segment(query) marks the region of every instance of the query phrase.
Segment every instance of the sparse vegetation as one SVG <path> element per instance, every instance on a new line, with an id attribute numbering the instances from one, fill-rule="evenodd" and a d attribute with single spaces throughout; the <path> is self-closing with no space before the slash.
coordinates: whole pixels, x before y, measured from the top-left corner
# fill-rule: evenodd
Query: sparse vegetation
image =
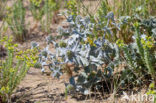
<path id="1" fill-rule="evenodd" d="M 103 100 L 106 93 L 107 95 L 113 94 L 114 99 L 118 96 L 119 100 L 121 98 L 122 92 L 131 92 L 135 89 L 145 89 L 138 86 L 148 88 L 147 94 L 154 97 L 154 103 L 156 100 L 156 25 L 156 12 L 155 0 L 99 0 L 95 1 L 85 0 L 30 0 L 26 1 L 22 0 L 15 0 L 11 1 L 7 0 L 0 0 L 0 68 L 0 102 L 5 102 L 12 103 L 12 95 L 27 73 L 30 67 L 41 69 L 42 74 L 53 75 L 51 76 L 59 78 L 65 74 L 68 74 L 68 80 L 63 81 L 65 89 L 64 96 L 67 101 L 68 95 L 75 97 L 78 95 L 88 96 L 88 98 L 93 94 L 98 92 Z M 27 46 L 32 49 L 21 50 L 16 43 L 25 48 L 27 48 L 24 43 L 31 42 L 31 45 Z M 63 18 L 63 22 L 53 22 L 54 17 Z M 97 3 L 96 7 L 91 11 L 93 5 L 89 2 Z M 46 35 L 45 42 L 42 38 Z M 56 31 L 56 25 L 58 25 L 58 29 Z M 42 46 L 43 41 L 46 45 Z M 32 19 L 29 21 L 29 16 Z M 53 24 L 58 23 L 60 24 Z"/>

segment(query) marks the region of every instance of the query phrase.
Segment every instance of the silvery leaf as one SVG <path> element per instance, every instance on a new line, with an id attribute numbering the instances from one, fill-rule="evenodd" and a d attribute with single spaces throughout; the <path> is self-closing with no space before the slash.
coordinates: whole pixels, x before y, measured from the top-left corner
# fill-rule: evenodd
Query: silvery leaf
<path id="1" fill-rule="evenodd" d="M 36 48 L 40 45 L 36 42 L 31 42 L 31 49 Z"/>
<path id="2" fill-rule="evenodd" d="M 86 95 L 90 94 L 89 90 L 87 89 L 85 90 L 84 91 L 84 95 Z"/>
<path id="3" fill-rule="evenodd" d="M 53 40 L 52 35 L 51 35 L 47 37 L 46 36 L 46 40 L 48 44 L 51 43 L 52 43 L 52 38 Z"/>
<path id="4" fill-rule="evenodd" d="M 112 21 L 116 21 L 114 19 L 114 13 L 113 12 L 109 12 L 106 16 L 106 18 L 111 19 Z"/>
<path id="5" fill-rule="evenodd" d="M 90 60 L 92 63 L 96 63 L 101 65 L 105 63 L 101 60 L 99 59 L 101 58 L 95 58 L 94 56 L 90 56 Z"/>
<path id="6" fill-rule="evenodd" d="M 86 58 L 80 57 L 81 60 L 84 66 L 88 66 L 89 64 L 88 60 Z"/>
<path id="7" fill-rule="evenodd" d="M 46 70 L 43 68 L 42 67 L 41 72 L 44 72 Z"/>
<path id="8" fill-rule="evenodd" d="M 71 77 L 69 80 L 70 84 L 72 84 L 73 86 L 77 85 L 75 83 L 74 77 Z"/>

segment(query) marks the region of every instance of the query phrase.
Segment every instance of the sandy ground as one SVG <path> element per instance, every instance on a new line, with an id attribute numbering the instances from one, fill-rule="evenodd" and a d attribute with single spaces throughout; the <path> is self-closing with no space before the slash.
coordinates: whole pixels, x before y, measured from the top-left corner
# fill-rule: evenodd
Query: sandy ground
<path id="1" fill-rule="evenodd" d="M 17 95 L 17 100 L 16 102 L 30 103 L 51 103 L 55 102 L 59 103 L 73 103 L 76 101 L 72 99 L 68 100 L 68 102 L 64 99 L 64 91 L 65 89 L 64 82 L 63 78 L 58 80 L 58 79 L 53 78 L 50 76 L 42 75 L 40 69 L 31 68 L 24 79 L 18 87 L 16 91 L 15 92 L 16 97 Z"/>

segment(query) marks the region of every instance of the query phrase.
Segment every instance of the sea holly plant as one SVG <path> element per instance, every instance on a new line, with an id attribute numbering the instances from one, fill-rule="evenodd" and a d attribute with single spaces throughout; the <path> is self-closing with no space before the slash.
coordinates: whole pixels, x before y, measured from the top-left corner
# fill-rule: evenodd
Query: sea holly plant
<path id="1" fill-rule="evenodd" d="M 98 83 L 105 80 L 106 78 L 108 79 L 113 75 L 114 67 L 120 64 L 119 54 L 119 50 L 117 45 L 114 43 L 112 43 L 105 39 L 105 35 L 101 36 L 102 37 L 96 38 L 96 37 L 92 32 L 94 26 L 95 25 L 91 22 L 89 17 L 82 18 L 82 17 L 78 15 L 74 20 L 72 16 L 67 17 L 67 21 L 69 24 L 69 28 L 65 29 L 61 27 L 58 30 L 61 36 L 61 41 L 57 42 L 50 36 L 46 38 L 47 42 L 47 47 L 45 48 L 41 51 L 39 57 L 40 55 L 39 62 L 41 63 L 42 67 L 42 71 L 43 73 L 46 67 L 46 66 L 53 72 L 51 76 L 58 77 L 65 71 L 63 70 L 67 70 L 67 67 L 63 68 L 64 65 L 69 64 L 73 64 L 75 69 L 71 72 L 76 72 L 81 71 L 81 73 L 77 76 L 71 75 L 70 74 L 71 78 L 69 78 L 69 83 L 65 83 L 66 89 L 67 92 L 71 91 L 68 89 L 72 87 L 72 90 L 83 93 L 84 94 L 88 94 L 94 84 L 98 90 L 101 87 L 96 85 Z M 53 44 L 55 48 L 55 52 L 53 52 L 49 51 L 50 44 Z M 104 30 L 106 30 L 108 26 L 106 26 Z M 103 65 L 105 65 L 105 68 L 102 68 Z"/>

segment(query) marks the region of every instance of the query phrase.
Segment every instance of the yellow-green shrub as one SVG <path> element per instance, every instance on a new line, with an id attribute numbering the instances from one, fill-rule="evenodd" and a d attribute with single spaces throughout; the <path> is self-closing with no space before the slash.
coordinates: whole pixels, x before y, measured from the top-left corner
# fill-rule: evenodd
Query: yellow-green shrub
<path id="1" fill-rule="evenodd" d="M 29 69 L 31 67 L 36 63 L 37 57 L 35 57 L 36 51 L 35 49 L 28 49 L 25 51 L 21 51 L 17 49 L 18 45 L 13 43 L 12 42 L 12 38 L 9 38 L 5 37 L 1 40 L 1 44 L 4 45 L 7 50 L 7 57 L 5 59 L 1 59 L 0 62 L 0 98 L 2 98 L 2 102 L 11 102 L 11 96 L 13 92 L 13 91 L 24 77 L 25 75 Z"/>

